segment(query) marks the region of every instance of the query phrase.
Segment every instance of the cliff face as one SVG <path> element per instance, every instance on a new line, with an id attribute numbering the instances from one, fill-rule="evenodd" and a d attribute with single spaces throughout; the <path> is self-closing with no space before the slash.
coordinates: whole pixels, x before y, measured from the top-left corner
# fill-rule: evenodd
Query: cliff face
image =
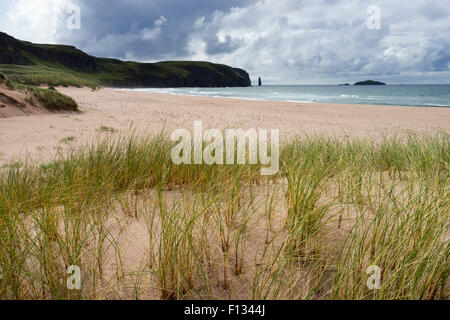
<path id="1" fill-rule="evenodd" d="M 91 80 L 96 80 L 102 85 L 122 87 L 243 87 L 252 86 L 248 73 L 244 70 L 207 62 L 180 61 L 153 63 L 140 63 L 93 57 L 71 46 L 35 44 L 18 40 L 0 31 L 0 64 L 29 65 L 39 65 L 59 69 L 68 69 Z"/>
<path id="2" fill-rule="evenodd" d="M 180 61 L 152 63 L 138 63 L 107 59 L 99 59 L 98 69 L 102 72 L 111 76 L 102 83 L 112 86 L 131 87 L 156 87 L 160 88 L 169 87 L 244 87 L 251 86 L 250 78 L 247 72 L 243 70 L 223 65 L 208 63 L 210 62 L 186 62 Z"/>
<path id="3" fill-rule="evenodd" d="M 58 64 L 64 67 L 78 71 L 83 71 L 92 72 L 97 70 L 97 66 L 96 59 L 79 50 L 74 47 L 70 46 L 42 45 L 37 45 L 27 42 L 18 40 L 4 33 L 0 33 L 0 64 L 33 65 L 40 61 Z"/>
<path id="4" fill-rule="evenodd" d="M 20 44 L 13 38 L 4 33 L 0 33 L 0 64 L 7 64 L 28 65 L 33 63 L 23 56 L 23 54 L 19 51 L 21 47 L 16 45 Z"/>

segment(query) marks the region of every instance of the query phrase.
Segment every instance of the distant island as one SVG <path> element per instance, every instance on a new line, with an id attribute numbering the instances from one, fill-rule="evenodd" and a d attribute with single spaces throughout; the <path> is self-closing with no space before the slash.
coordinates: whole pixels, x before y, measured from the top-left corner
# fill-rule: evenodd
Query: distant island
<path id="1" fill-rule="evenodd" d="M 91 56 L 72 46 L 60 45 L 36 44 L 16 39 L 5 33 L 0 32 L 0 71 L 8 76 L 11 80 L 30 85 L 38 85 L 45 84 L 53 86 L 63 85 L 74 86 L 87 86 L 94 87 L 99 85 L 114 87 L 154 87 L 158 88 L 171 87 L 247 87 L 251 86 L 251 81 L 248 73 L 244 70 L 220 64 L 215 64 L 207 62 L 183 61 L 173 61 L 154 63 L 141 63 Z"/>
<path id="2" fill-rule="evenodd" d="M 358 82 L 354 84 L 355 86 L 364 85 L 385 85 L 387 84 L 382 82 L 371 80 L 368 80 L 364 81 Z"/>

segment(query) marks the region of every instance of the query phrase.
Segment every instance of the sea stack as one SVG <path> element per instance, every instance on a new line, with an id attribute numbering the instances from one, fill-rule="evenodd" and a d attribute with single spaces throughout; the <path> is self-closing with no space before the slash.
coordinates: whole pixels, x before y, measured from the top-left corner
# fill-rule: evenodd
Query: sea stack
<path id="1" fill-rule="evenodd" d="M 262 87 L 260 86 L 262 86 L 262 81 L 260 76 L 259 78 L 258 82 L 258 86 Z"/>

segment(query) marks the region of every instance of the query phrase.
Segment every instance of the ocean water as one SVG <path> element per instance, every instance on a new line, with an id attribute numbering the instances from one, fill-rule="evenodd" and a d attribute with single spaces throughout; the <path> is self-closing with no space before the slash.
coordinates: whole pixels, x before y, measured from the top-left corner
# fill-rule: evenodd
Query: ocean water
<path id="1" fill-rule="evenodd" d="M 376 86 L 348 86 L 304 85 L 300 86 L 288 85 L 282 86 L 269 86 L 242 88 L 175 88 L 157 89 L 153 88 L 143 89 L 128 89 L 130 90 L 154 92 L 183 95 L 234 98 L 254 100 L 262 100 L 289 101 L 305 103 L 333 103 L 356 104 L 392 105 L 411 106 L 440 107 L 450 107 L 450 85 L 398 85 Z"/>

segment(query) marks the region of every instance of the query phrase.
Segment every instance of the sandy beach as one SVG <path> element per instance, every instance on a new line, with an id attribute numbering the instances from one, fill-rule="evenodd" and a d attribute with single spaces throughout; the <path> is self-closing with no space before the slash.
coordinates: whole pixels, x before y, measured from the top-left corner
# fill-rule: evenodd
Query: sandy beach
<path id="1" fill-rule="evenodd" d="M 0 301 L 143 301 L 142 308 L 176 319 L 195 318 L 284 318 L 308 306 L 308 301 L 391 301 L 450 300 L 450 47 L 450 8 L 444 0 L 400 1 L 274 1 L 103 1 L 3 0 L 0 5 Z M 321 311 L 314 302 L 310 310 Z"/>
<path id="2" fill-rule="evenodd" d="M 151 132 L 157 132 L 163 129 L 172 130 L 176 128 L 192 129 L 194 121 L 202 120 L 205 127 L 224 129 L 229 127 L 275 129 L 279 129 L 282 138 L 300 134 L 326 133 L 339 136 L 377 137 L 394 134 L 404 135 L 411 131 L 422 132 L 450 129 L 450 108 L 436 108 L 360 105 L 301 103 L 270 101 L 254 101 L 234 99 L 187 96 L 142 92 L 123 91 L 108 88 L 95 91 L 85 88 L 59 88 L 61 92 L 75 99 L 80 106 L 81 113 L 62 113 L 38 114 L 0 119 L 0 161 L 5 162 L 17 159 L 25 154 L 44 158 L 55 153 L 58 149 L 74 143 L 87 142 L 103 134 L 110 134 L 111 128 L 116 133 L 126 133 L 132 130 Z"/>

